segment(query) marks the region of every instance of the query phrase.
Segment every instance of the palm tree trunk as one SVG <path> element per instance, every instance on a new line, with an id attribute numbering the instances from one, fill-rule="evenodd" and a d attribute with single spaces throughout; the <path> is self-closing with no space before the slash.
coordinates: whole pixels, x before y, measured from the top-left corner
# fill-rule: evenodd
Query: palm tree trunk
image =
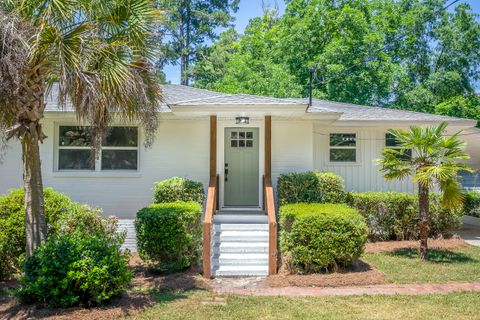
<path id="1" fill-rule="evenodd" d="M 20 124 L 18 136 L 21 140 L 22 145 L 23 173 L 25 197 L 26 237 L 26 252 L 27 256 L 31 256 L 36 248 L 46 239 L 47 233 L 47 229 L 44 211 L 44 201 L 39 142 L 42 142 L 45 137 L 40 122 L 43 117 L 45 105 L 44 96 L 45 91 L 44 72 L 44 65 L 40 56 L 38 60 L 32 63 L 33 67 L 27 75 L 27 79 L 20 91 L 19 98 L 21 106 L 17 115 L 17 123 Z"/>
<path id="2" fill-rule="evenodd" d="M 428 239 L 429 225 L 428 221 L 429 211 L 429 187 L 419 183 L 418 188 L 419 200 L 419 204 L 420 218 L 418 223 L 419 227 L 420 235 L 420 257 L 423 261 L 427 259 L 428 247 Z"/>
<path id="3" fill-rule="evenodd" d="M 41 165 L 39 147 L 39 141 L 37 135 L 30 135 L 26 134 L 22 140 L 22 149 L 24 168 L 25 209 L 26 219 L 26 252 L 27 256 L 31 256 L 33 252 L 46 238 L 46 224 L 44 212 L 43 186 L 41 172 Z"/>

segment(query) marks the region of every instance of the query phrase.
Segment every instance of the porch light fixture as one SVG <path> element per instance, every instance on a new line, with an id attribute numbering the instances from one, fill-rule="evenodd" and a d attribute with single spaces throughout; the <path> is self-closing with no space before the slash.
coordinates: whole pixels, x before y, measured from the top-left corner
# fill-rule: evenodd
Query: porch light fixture
<path id="1" fill-rule="evenodd" d="M 234 118 L 236 119 L 236 124 L 249 124 L 249 117 L 242 116 Z"/>

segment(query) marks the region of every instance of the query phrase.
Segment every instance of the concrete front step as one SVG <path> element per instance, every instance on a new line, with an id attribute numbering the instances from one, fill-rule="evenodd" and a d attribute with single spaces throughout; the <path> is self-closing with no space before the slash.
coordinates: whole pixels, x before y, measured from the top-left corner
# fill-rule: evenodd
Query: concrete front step
<path id="1" fill-rule="evenodd" d="M 227 231 L 267 231 L 268 233 L 268 224 L 247 224 L 227 223 L 224 223 L 220 224 L 214 224 L 213 227 L 214 232 Z"/>
<path id="2" fill-rule="evenodd" d="M 242 212 L 231 210 L 233 211 L 219 211 L 214 217 L 213 231 L 212 264 L 212 272 L 214 276 L 268 276 L 268 246 L 269 234 L 268 221 L 266 215 L 262 212 L 248 211 Z"/>
<path id="3" fill-rule="evenodd" d="M 268 231 L 246 231 L 226 230 L 228 231 L 214 232 L 213 239 L 214 243 L 235 242 L 268 242 L 268 238 L 269 236 Z"/>
<path id="4" fill-rule="evenodd" d="M 250 265 L 238 265 L 230 266 L 222 265 L 220 266 L 214 266 L 214 274 L 217 276 L 268 276 L 268 265 L 264 266 Z"/>
<path id="5" fill-rule="evenodd" d="M 249 214 L 244 214 L 240 215 L 230 214 L 217 213 L 214 217 L 213 224 L 268 224 L 268 220 L 267 216 L 263 213 Z"/>
<path id="6" fill-rule="evenodd" d="M 259 265 L 268 266 L 268 253 L 221 253 L 213 256 L 212 261 L 214 265 L 222 266 L 220 265 Z"/>
<path id="7" fill-rule="evenodd" d="M 225 242 L 223 243 L 214 243 L 212 250 L 214 255 L 224 253 L 268 253 L 268 242 Z"/>

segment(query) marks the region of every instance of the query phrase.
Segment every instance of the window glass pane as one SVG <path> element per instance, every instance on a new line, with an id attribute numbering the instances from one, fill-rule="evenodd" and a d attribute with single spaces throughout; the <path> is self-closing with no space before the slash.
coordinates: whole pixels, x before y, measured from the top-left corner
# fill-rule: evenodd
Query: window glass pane
<path id="1" fill-rule="evenodd" d="M 239 147 L 245 147 L 245 141 L 243 140 L 239 140 Z"/>
<path id="2" fill-rule="evenodd" d="M 253 139 L 253 132 L 247 132 L 246 134 L 246 138 L 249 139 Z"/>
<path id="3" fill-rule="evenodd" d="M 245 137 L 245 132 L 239 132 L 239 138 L 244 139 Z"/>
<path id="4" fill-rule="evenodd" d="M 102 170 L 137 170 L 137 150 L 102 150 Z"/>
<path id="5" fill-rule="evenodd" d="M 251 140 L 247 140 L 246 142 L 246 146 L 249 147 L 253 147 L 253 141 Z"/>
<path id="6" fill-rule="evenodd" d="M 111 127 L 107 132 L 106 136 L 103 142 L 103 146 L 115 146 L 132 147 L 136 147 L 138 143 L 138 131 L 136 127 Z"/>
<path id="7" fill-rule="evenodd" d="M 231 140 L 231 147 L 237 147 L 238 146 L 237 142 L 239 141 L 236 140 Z"/>
<path id="8" fill-rule="evenodd" d="M 389 133 L 387 133 L 386 136 L 386 146 L 389 147 L 394 147 L 399 145 L 399 142 L 396 140 L 395 136 Z"/>
<path id="9" fill-rule="evenodd" d="M 59 146 L 91 146 L 92 141 L 90 132 L 88 127 L 76 126 L 59 126 Z"/>
<path id="10" fill-rule="evenodd" d="M 333 162 L 355 162 L 356 160 L 356 149 L 330 149 L 330 161 Z"/>
<path id="11" fill-rule="evenodd" d="M 74 149 L 59 149 L 59 155 L 58 164 L 59 170 L 94 170 L 94 162 L 91 158 L 91 149 L 84 149 L 80 150 Z"/>
<path id="12" fill-rule="evenodd" d="M 237 139 L 238 137 L 238 132 L 232 131 L 231 134 L 231 138 L 233 139 Z"/>
<path id="13" fill-rule="evenodd" d="M 333 133 L 335 134 L 330 134 L 330 146 L 355 146 L 356 144 L 356 134 L 345 134 L 339 133 L 341 134 Z"/>

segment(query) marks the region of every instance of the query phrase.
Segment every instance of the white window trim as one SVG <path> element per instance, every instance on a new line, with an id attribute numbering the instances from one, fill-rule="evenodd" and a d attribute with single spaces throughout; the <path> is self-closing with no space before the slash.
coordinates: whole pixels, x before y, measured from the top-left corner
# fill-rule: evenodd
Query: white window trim
<path id="1" fill-rule="evenodd" d="M 94 170 L 84 169 L 59 169 L 59 150 L 64 149 L 90 150 L 90 147 L 76 146 L 59 146 L 59 136 L 60 132 L 59 128 L 62 126 L 89 126 L 86 124 L 81 124 L 73 122 L 63 122 L 59 123 L 55 123 L 54 130 L 54 166 L 53 170 L 56 177 L 90 177 L 94 176 L 105 177 L 140 177 L 140 151 L 141 131 L 139 126 L 133 125 L 113 125 L 110 127 L 133 127 L 137 128 L 137 147 L 102 146 L 98 151 L 95 158 Z M 137 150 L 137 169 L 108 169 L 102 170 L 101 166 L 102 150 Z"/>
<path id="2" fill-rule="evenodd" d="M 360 164 L 359 157 L 359 136 L 358 132 L 341 131 L 335 132 L 329 132 L 327 136 L 327 143 L 328 147 L 327 158 L 327 163 L 330 165 L 356 165 Z M 330 143 L 330 136 L 333 134 L 354 134 L 355 136 L 355 146 L 331 146 Z M 355 150 L 355 161 L 331 161 L 330 154 L 330 150 L 332 150 L 333 149 L 351 149 Z"/>

